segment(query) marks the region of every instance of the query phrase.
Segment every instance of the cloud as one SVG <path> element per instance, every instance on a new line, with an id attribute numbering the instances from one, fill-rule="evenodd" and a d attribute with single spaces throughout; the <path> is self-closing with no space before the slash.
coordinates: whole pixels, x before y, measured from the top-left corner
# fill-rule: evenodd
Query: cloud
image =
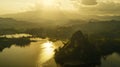
<path id="1" fill-rule="evenodd" d="M 107 14 L 116 15 L 120 15 L 120 3 L 108 2 L 102 2 L 97 5 L 93 7 L 88 7 L 86 6 L 80 7 L 81 12 L 85 12 L 82 14 Z"/>
<path id="2" fill-rule="evenodd" d="M 96 5 L 97 4 L 97 0 L 82 0 L 82 4 L 87 5 Z"/>
<path id="3" fill-rule="evenodd" d="M 95 9 L 99 9 L 101 11 L 120 11 L 120 3 L 117 3 L 111 2 L 109 3 L 102 3 L 97 6 L 100 7 Z"/>

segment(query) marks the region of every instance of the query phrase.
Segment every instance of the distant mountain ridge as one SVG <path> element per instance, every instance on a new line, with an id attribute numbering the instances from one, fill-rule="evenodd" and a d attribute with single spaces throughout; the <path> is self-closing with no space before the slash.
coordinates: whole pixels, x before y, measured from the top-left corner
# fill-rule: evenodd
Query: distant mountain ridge
<path id="1" fill-rule="evenodd" d="M 39 33 L 38 34 L 38 35 L 42 33 L 40 32 L 45 32 L 42 34 L 51 35 L 58 35 L 55 33 L 59 33 L 62 36 L 70 36 L 66 33 L 70 32 L 68 33 L 73 33 L 74 31 L 79 30 L 83 31 L 83 33 L 91 34 L 95 36 L 99 36 L 97 35 L 101 36 L 114 37 L 120 37 L 120 21 L 113 20 L 107 21 L 100 21 L 96 20 L 87 22 L 85 24 L 85 21 L 80 20 L 72 21 L 72 20 L 68 23 L 59 25 L 55 25 L 49 22 L 48 23 L 50 24 L 42 23 L 36 23 L 25 21 L 20 21 L 10 18 L 0 18 L 0 31 L 3 32 L 7 33 L 8 31 L 8 33 L 12 31 L 16 32 L 16 30 L 19 32 L 27 32 L 25 31 L 29 30 L 29 32 L 33 32 L 35 34 Z M 84 24 L 81 24 L 82 23 Z"/>
<path id="2" fill-rule="evenodd" d="M 33 27 L 36 27 L 37 25 L 36 23 L 28 22 L 28 21 L 19 21 L 12 18 L 0 18 L 0 29 L 14 28 L 15 29 L 33 28 Z M 36 25 L 36 26 L 35 26 Z"/>
<path id="3" fill-rule="evenodd" d="M 65 21 L 72 20 L 80 19 L 81 20 L 89 20 L 93 19 L 98 20 L 120 20 L 120 16 L 118 15 L 90 15 L 92 14 L 88 15 L 90 14 L 86 15 L 77 13 L 69 12 L 62 11 L 58 10 L 54 10 L 53 12 L 53 10 L 47 11 L 35 10 L 31 10 L 33 11 L 19 12 L 21 13 L 9 14 L 3 15 L 0 17 L 9 18 L 13 18 L 17 20 L 20 20 L 32 22 L 39 22 L 40 23 L 49 22 L 47 21 L 52 22 L 55 24 L 55 22 L 59 22 L 62 23 L 63 22 L 64 24 Z"/>

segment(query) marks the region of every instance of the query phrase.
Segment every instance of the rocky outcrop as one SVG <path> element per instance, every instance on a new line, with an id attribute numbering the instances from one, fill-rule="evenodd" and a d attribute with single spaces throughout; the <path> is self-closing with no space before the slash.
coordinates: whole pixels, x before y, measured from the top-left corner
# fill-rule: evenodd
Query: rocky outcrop
<path id="1" fill-rule="evenodd" d="M 74 65 L 72 64 L 76 65 L 87 64 L 96 65 L 100 64 L 100 56 L 96 49 L 93 45 L 89 43 L 88 38 L 80 31 L 78 31 L 74 33 L 71 38 L 69 42 L 65 44 L 65 46 L 64 47 L 59 49 L 59 51 L 56 51 L 55 56 L 55 60 L 58 64 L 65 65 L 69 64 L 70 65 Z"/>

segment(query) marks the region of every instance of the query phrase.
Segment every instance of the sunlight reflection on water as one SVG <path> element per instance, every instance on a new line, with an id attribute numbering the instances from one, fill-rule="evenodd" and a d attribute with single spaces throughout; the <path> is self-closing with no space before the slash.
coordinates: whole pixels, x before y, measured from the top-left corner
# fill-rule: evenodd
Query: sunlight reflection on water
<path id="1" fill-rule="evenodd" d="M 54 53 L 55 48 L 54 43 L 50 41 L 46 41 L 46 42 L 40 45 L 41 52 L 39 56 L 38 64 L 40 65 L 46 62 L 52 58 L 54 56 L 55 52 Z M 42 66 L 37 66 L 40 67 Z"/>

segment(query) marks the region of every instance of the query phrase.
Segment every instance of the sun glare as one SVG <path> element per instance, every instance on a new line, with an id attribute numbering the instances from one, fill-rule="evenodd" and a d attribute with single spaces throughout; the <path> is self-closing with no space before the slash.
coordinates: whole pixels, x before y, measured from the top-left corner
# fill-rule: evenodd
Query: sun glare
<path id="1" fill-rule="evenodd" d="M 55 6 L 55 4 L 56 4 L 54 0 L 42 0 L 42 4 L 44 7 L 48 7 Z"/>
<path id="2" fill-rule="evenodd" d="M 55 48 L 53 42 L 48 41 L 42 44 L 41 45 L 42 50 L 41 51 L 40 58 L 39 62 L 42 63 L 43 63 L 49 60 L 54 56 L 54 52 Z"/>
<path id="3" fill-rule="evenodd" d="M 48 41 L 49 42 L 44 43 L 43 46 L 45 48 L 52 48 L 53 47 L 53 43 Z"/>
<path id="4" fill-rule="evenodd" d="M 74 4 L 76 4 L 76 2 L 75 1 L 67 0 L 39 0 L 39 2 L 41 6 L 43 9 L 44 10 L 50 10 L 48 9 L 57 10 L 69 10 L 67 11 L 72 10 L 76 10 L 76 8 Z"/>

